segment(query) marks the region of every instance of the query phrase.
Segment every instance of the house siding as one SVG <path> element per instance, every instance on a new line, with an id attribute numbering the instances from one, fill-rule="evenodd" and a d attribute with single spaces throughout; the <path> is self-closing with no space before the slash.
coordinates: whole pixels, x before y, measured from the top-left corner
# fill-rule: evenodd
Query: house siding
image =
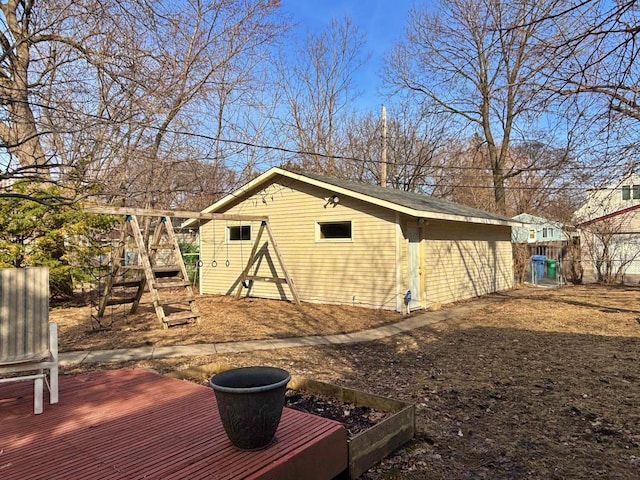
<path id="1" fill-rule="evenodd" d="M 428 272 L 425 284 L 427 306 L 434 303 L 447 303 L 513 288 L 513 266 L 510 227 L 501 227 L 442 221 L 430 221 L 424 231 L 424 271 Z"/>
<path id="2" fill-rule="evenodd" d="M 325 204 L 325 198 L 334 194 L 326 190 L 290 179 L 265 185 L 220 213 L 267 216 L 285 264 L 293 280 L 301 300 L 309 302 L 351 304 L 375 308 L 396 309 L 397 299 L 396 274 L 396 236 L 395 213 L 368 203 L 344 197 L 334 206 Z M 230 294 L 236 291 L 241 273 L 249 258 L 252 246 L 260 227 L 260 222 L 251 222 L 252 241 L 226 242 L 226 228 L 241 222 L 210 221 L 201 226 L 201 294 Z M 352 221 L 352 241 L 317 241 L 316 236 L 316 222 L 321 221 Z M 289 287 L 271 282 L 255 281 L 251 289 L 251 296 L 291 300 Z M 270 260 L 264 256 L 257 269 L 252 268 L 252 274 L 263 276 L 284 276 L 271 245 L 268 246 Z M 268 238 L 266 231 L 261 240 L 261 246 Z M 218 266 L 211 266 L 214 259 Z"/>
<path id="3" fill-rule="evenodd" d="M 581 229 L 580 236 L 583 248 L 582 265 L 587 277 L 597 277 L 594 261 L 595 252 L 601 258 L 602 242 L 593 232 L 599 232 L 606 237 L 611 237 L 609 241 L 609 255 L 611 255 L 612 265 L 614 272 L 620 269 L 623 276 L 633 275 L 633 281 L 640 277 L 640 210 L 633 210 L 598 221 Z"/>
<path id="4" fill-rule="evenodd" d="M 638 210 L 632 210 L 626 213 L 620 215 L 619 221 L 618 219 L 613 226 L 615 232 L 623 234 L 634 233 L 640 232 L 640 209 Z"/>

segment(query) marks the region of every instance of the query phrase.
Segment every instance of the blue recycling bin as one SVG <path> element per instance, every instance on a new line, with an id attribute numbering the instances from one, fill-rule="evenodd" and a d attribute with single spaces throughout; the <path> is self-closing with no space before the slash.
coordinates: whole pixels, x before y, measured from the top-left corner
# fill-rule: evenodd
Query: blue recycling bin
<path id="1" fill-rule="evenodd" d="M 534 268 L 536 278 L 539 279 L 544 278 L 544 267 L 546 256 L 544 255 L 532 255 L 533 270 Z"/>

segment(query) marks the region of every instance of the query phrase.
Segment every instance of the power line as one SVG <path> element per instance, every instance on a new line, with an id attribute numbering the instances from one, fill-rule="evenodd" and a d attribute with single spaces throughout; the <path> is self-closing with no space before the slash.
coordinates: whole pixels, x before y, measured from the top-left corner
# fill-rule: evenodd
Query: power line
<path id="1" fill-rule="evenodd" d="M 329 154 L 318 152 L 265 144 L 254 142 L 218 137 L 206 134 L 168 128 L 162 128 L 145 122 L 131 122 L 140 127 L 186 137 L 241 146 L 245 148 L 250 148 L 283 153 L 294 155 L 353 162 L 365 164 L 381 164 L 383 160 L 370 159 L 366 160 L 355 156 Z M 482 166 L 442 164 L 432 165 L 426 165 L 421 163 L 404 162 L 400 163 L 391 163 L 390 167 L 400 168 L 413 167 L 431 169 L 423 175 L 432 178 L 438 177 L 443 178 L 447 177 L 446 171 L 471 171 L 491 173 L 491 168 Z M 600 171 L 603 167 L 610 168 L 620 168 L 627 166 L 615 163 L 609 164 L 603 160 L 600 165 L 586 167 L 582 165 L 559 165 L 547 167 L 525 167 L 521 170 L 532 172 L 568 171 L 583 171 L 587 168 Z M 543 190 L 584 190 L 584 187 L 561 187 L 557 186 L 543 187 L 505 186 L 505 189 L 518 190 L 534 189 Z M 49 106 L 35 102 L 21 101 L 34 106 L 68 115 L 77 115 L 78 113 L 55 106 Z M 110 123 L 115 125 L 132 123 L 123 121 L 119 122 L 104 118 L 97 115 L 85 112 L 80 112 L 81 115 L 98 121 Z M 463 185 L 457 184 L 459 188 L 493 189 L 493 186 Z M 437 184 L 423 184 L 424 187 L 435 188 L 441 186 Z M 74 131 L 70 130 L 63 133 L 74 135 Z M 204 156 L 205 160 L 212 160 L 212 157 Z M 106 145 L 116 145 L 111 140 Z"/>

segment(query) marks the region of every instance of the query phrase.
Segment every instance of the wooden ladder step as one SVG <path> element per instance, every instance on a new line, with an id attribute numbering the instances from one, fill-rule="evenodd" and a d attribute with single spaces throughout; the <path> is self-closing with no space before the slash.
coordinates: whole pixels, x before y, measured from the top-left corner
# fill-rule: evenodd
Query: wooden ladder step
<path id="1" fill-rule="evenodd" d="M 177 282 L 157 282 L 153 284 L 153 288 L 157 289 L 168 288 L 172 288 L 185 287 L 192 286 L 191 282 L 185 281 L 181 282 L 175 281 Z"/>
<path id="2" fill-rule="evenodd" d="M 179 266 L 167 266 L 165 267 L 153 267 L 153 271 L 156 278 L 169 278 L 178 276 L 181 274 L 181 270 Z"/>
<path id="3" fill-rule="evenodd" d="M 181 297 L 179 298 L 174 298 L 159 300 L 158 303 L 163 306 L 180 304 L 189 303 L 195 301 L 195 297 Z"/>
<path id="4" fill-rule="evenodd" d="M 172 244 L 167 243 L 165 244 L 157 244 L 151 245 L 151 247 L 149 248 L 156 250 L 163 249 L 167 249 L 174 250 L 175 248 L 176 247 Z"/>
<path id="5" fill-rule="evenodd" d="M 174 276 L 182 272 L 179 266 L 162 266 L 160 267 L 152 267 L 152 270 L 156 277 L 161 277 Z M 144 266 L 138 265 L 133 266 L 127 266 L 125 269 L 134 272 L 144 272 L 145 270 Z"/>
<path id="6" fill-rule="evenodd" d="M 163 322 L 168 325 L 174 325 L 182 323 L 189 323 L 192 321 L 197 321 L 200 316 L 198 313 L 194 313 L 189 311 L 190 312 L 180 312 L 171 314 L 164 317 Z"/>
<path id="7" fill-rule="evenodd" d="M 133 279 L 129 280 L 125 280 L 112 283 L 112 287 L 140 287 L 142 282 L 142 279 Z"/>
<path id="8" fill-rule="evenodd" d="M 126 297 L 124 298 L 110 298 L 107 300 L 105 305 L 108 306 L 119 305 L 133 303 L 136 299 L 136 297 Z"/>

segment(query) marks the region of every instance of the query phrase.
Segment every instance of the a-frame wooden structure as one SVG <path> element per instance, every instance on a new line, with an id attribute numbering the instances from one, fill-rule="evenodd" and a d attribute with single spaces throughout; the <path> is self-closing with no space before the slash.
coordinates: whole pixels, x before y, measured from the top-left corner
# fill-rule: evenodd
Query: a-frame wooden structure
<path id="1" fill-rule="evenodd" d="M 291 277 L 287 269 L 276 242 L 272 231 L 268 221 L 262 221 L 261 225 L 253 245 L 251 253 L 247 264 L 243 272 L 241 281 L 238 286 L 236 297 L 238 300 L 241 296 L 243 288 L 249 289 L 252 281 L 264 281 L 285 284 L 289 287 L 294 302 L 298 305 L 300 304 L 299 298 Z M 250 275 L 251 267 L 257 262 L 260 257 L 258 249 L 262 235 L 266 231 L 283 273 L 285 277 L 271 277 L 254 275 Z"/>
<path id="2" fill-rule="evenodd" d="M 135 313 L 146 288 L 150 291 L 157 316 L 164 328 L 178 324 L 198 322 L 200 317 L 193 290 L 171 221 L 172 218 L 207 220 L 217 219 L 247 221 L 261 221 L 261 226 L 253 246 L 251 254 L 242 276 L 236 297 L 240 297 L 243 285 L 255 280 L 272 281 L 288 285 L 295 303 L 299 305 L 299 299 L 291 278 L 287 270 L 266 217 L 166 210 L 119 207 L 87 207 L 85 211 L 98 214 L 122 215 L 123 219 L 120 226 L 120 237 L 116 248 L 112 250 L 111 268 L 103 286 L 97 312 L 98 319 L 104 315 L 108 306 L 123 304 L 131 304 L 130 312 Z M 258 258 L 258 245 L 265 230 L 267 231 L 271 244 L 284 273 L 284 278 L 249 276 L 251 268 Z M 153 217 L 157 219 L 150 241 L 146 243 L 138 219 L 143 217 Z M 127 253 L 134 253 L 135 263 L 130 262 Z"/>
<path id="3" fill-rule="evenodd" d="M 200 317 L 194 294 L 173 228 L 170 218 L 160 217 L 156 220 L 154 229 L 148 245 L 145 241 L 137 215 L 125 215 L 121 223 L 119 240 L 111 255 L 110 274 L 106 277 L 101 293 L 96 316 L 100 319 L 104 314 L 108 305 L 131 304 L 130 313 L 136 312 L 143 293 L 147 288 L 150 292 L 157 317 L 165 327 L 185 323 L 198 322 Z"/>

